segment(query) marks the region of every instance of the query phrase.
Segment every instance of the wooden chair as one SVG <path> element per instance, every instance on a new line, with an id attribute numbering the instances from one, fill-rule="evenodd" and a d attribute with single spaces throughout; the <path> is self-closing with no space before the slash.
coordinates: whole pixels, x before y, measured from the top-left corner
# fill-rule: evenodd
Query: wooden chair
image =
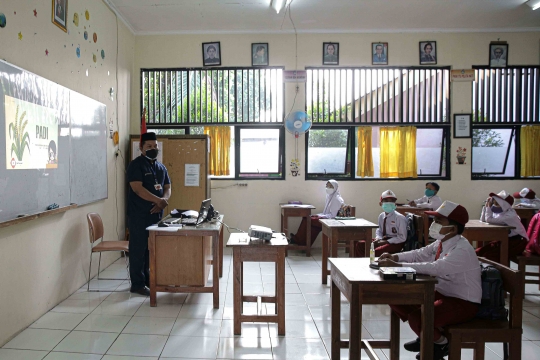
<path id="1" fill-rule="evenodd" d="M 126 280 L 124 279 L 117 279 L 109 278 L 105 279 L 99 278 L 100 271 L 101 253 L 107 251 L 122 251 L 126 260 L 126 267 L 129 280 L 129 266 L 128 257 L 124 255 L 129 251 L 129 241 L 103 241 L 104 229 L 101 217 L 96 213 L 88 213 L 87 218 L 89 229 L 89 234 L 91 249 L 89 273 L 87 291 L 92 292 L 100 292 L 100 290 L 90 290 L 89 286 L 90 284 L 91 276 L 92 256 L 94 252 L 99 252 L 98 272 L 97 277 L 98 280 Z M 95 246 L 95 242 L 101 239 L 101 241 Z"/>
<path id="2" fill-rule="evenodd" d="M 518 270 L 522 272 L 524 285 L 527 284 L 538 284 L 540 289 L 540 256 L 533 254 L 529 252 L 524 252 L 523 255 L 517 257 L 515 261 L 518 265 Z M 539 269 L 534 272 L 526 272 L 526 265 L 535 266 L 539 266 Z M 535 278 L 533 279 L 527 278 L 527 276 Z M 536 294 L 529 294 L 532 295 L 538 295 Z"/>
<path id="3" fill-rule="evenodd" d="M 522 335 L 522 304 L 524 296 L 524 286 L 522 273 L 500 264 L 481 257 L 478 259 L 484 263 L 490 264 L 500 271 L 505 291 L 510 294 L 509 301 L 509 319 L 499 321 L 479 319 L 474 319 L 465 323 L 445 327 L 444 331 L 450 342 L 450 351 L 448 360 L 456 360 L 461 359 L 461 348 L 470 348 L 474 349 L 474 359 L 484 359 L 485 347 L 485 342 L 500 342 L 504 343 L 504 359 L 521 359 Z M 508 352 L 507 343 L 509 343 L 509 355 Z"/>

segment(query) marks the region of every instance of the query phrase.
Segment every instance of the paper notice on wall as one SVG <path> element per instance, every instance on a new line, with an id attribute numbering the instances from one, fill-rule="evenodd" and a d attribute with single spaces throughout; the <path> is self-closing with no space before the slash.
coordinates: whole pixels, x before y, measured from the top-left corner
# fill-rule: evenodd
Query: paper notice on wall
<path id="1" fill-rule="evenodd" d="M 185 186 L 199 187 L 199 184 L 200 168 L 200 164 L 185 164 Z"/>

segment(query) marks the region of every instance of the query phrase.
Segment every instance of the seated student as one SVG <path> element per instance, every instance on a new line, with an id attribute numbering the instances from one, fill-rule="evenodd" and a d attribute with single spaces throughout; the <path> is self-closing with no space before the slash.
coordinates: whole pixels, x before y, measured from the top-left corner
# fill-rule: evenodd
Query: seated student
<path id="1" fill-rule="evenodd" d="M 407 238 L 407 221 L 405 216 L 395 211 L 397 198 L 393 191 L 387 190 L 381 194 L 379 206 L 380 205 L 384 211 L 378 217 L 378 227 L 376 231 L 376 237 L 373 241 L 375 250 L 375 256 L 379 256 L 383 253 L 396 253 L 402 250 Z M 355 257 L 365 257 L 365 241 L 361 240 L 355 244 Z"/>
<path id="2" fill-rule="evenodd" d="M 529 238 L 529 241 L 526 247 L 526 252 L 531 253 L 536 255 L 540 255 L 540 214 L 536 214 L 531 220 L 528 227 L 527 234 Z"/>
<path id="3" fill-rule="evenodd" d="M 514 200 L 512 196 L 508 194 L 503 190 L 497 194 L 490 193 L 485 205 L 482 209 L 480 220 L 491 224 L 512 226 L 516 228 L 509 231 L 509 235 L 508 254 L 510 259 L 514 259 L 516 256 L 521 255 L 527 246 L 528 238 L 526 231 L 517 214 L 512 207 Z M 494 241 L 476 249 L 477 255 L 496 262 L 500 262 L 500 242 Z"/>
<path id="4" fill-rule="evenodd" d="M 442 201 L 440 197 L 436 195 L 441 187 L 437 183 L 433 182 L 429 182 L 425 184 L 426 190 L 425 188 L 424 196 L 418 199 L 409 202 L 409 205 L 414 207 L 425 208 L 433 209 L 434 210 L 440 207 L 442 203 Z"/>
<path id="5" fill-rule="evenodd" d="M 481 280 L 481 272 L 478 259 L 474 250 L 466 238 L 461 235 L 469 218 L 467 210 L 463 206 L 446 200 L 436 211 L 425 212 L 435 217 L 434 221 L 430 227 L 430 236 L 438 240 L 420 249 L 392 255 L 387 253 L 381 255 L 378 261 L 379 267 L 384 266 L 411 267 L 419 273 L 437 277 L 438 282 L 435 286 L 434 319 L 434 354 L 433 359 L 441 359 L 448 354 L 449 348 L 448 340 L 439 329 L 447 325 L 462 323 L 474 318 L 478 310 L 482 295 Z M 404 322 L 409 320 L 409 326 L 419 337 L 421 330 L 421 305 L 389 305 L 392 309 Z M 420 352 L 420 338 L 404 344 L 405 349 L 412 352 Z"/>
<path id="6" fill-rule="evenodd" d="M 336 217 L 339 210 L 344 203 L 344 201 L 339 191 L 339 186 L 336 180 L 329 180 L 326 184 L 326 198 L 323 212 L 316 215 L 311 215 L 311 244 L 313 244 L 322 229 L 322 226 L 318 219 L 328 219 Z M 307 244 L 306 237 L 306 222 L 304 217 L 296 234 L 290 233 L 291 243 L 305 246 Z"/>
<path id="7" fill-rule="evenodd" d="M 531 208 L 540 208 L 540 199 L 536 197 L 536 195 L 534 191 L 528 188 L 525 188 L 520 191 L 513 194 L 513 198 L 521 200 L 515 205 L 517 206 Z"/>

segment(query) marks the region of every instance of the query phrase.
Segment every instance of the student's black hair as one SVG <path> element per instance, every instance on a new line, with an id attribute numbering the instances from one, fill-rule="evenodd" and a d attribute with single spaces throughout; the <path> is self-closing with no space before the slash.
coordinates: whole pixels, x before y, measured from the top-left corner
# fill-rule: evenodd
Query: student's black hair
<path id="1" fill-rule="evenodd" d="M 428 186 L 426 185 L 431 185 L 437 190 L 435 191 L 439 191 L 440 187 L 436 182 L 428 182 L 424 185 Z"/>
<path id="2" fill-rule="evenodd" d="M 450 225 L 452 225 L 456 226 L 457 230 L 457 233 L 460 235 L 464 232 L 465 226 L 462 224 L 450 219 L 448 219 Z"/>
<path id="3" fill-rule="evenodd" d="M 207 54 L 212 48 L 216 53 L 217 51 L 217 50 L 215 46 L 213 45 L 209 45 L 207 48 Z"/>

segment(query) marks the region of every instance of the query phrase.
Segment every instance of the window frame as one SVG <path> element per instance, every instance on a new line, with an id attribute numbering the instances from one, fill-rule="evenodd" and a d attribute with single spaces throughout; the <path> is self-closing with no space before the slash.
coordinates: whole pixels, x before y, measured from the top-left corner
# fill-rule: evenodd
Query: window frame
<path id="1" fill-rule="evenodd" d="M 414 126 L 420 129 L 442 129 L 444 142 L 441 148 L 441 159 L 439 167 L 440 174 L 442 172 L 443 166 L 446 160 L 446 175 L 436 176 L 432 174 L 424 175 L 419 173 L 417 178 L 356 178 L 356 129 L 361 126 L 383 127 L 384 126 L 406 126 L 404 125 L 385 124 L 361 125 L 347 125 L 339 124 L 335 124 L 313 125 L 311 129 L 315 129 L 319 130 L 323 129 L 342 128 L 348 129 L 347 143 L 348 141 L 347 156 L 350 160 L 350 173 L 346 177 L 339 174 L 308 174 L 308 159 L 309 131 L 305 137 L 305 171 L 304 180 L 313 180 L 317 181 L 334 179 L 342 181 L 414 181 L 437 180 L 451 180 L 450 152 L 451 148 L 451 126 L 449 123 L 439 124 L 419 124 L 415 125 L 411 124 L 407 124 L 407 126 Z"/>
<path id="2" fill-rule="evenodd" d="M 476 125 L 472 127 L 473 133 L 475 129 L 509 129 L 513 130 L 509 141 L 514 141 L 515 150 L 514 172 L 514 176 L 481 176 L 484 175 L 500 175 L 505 174 L 510 154 L 511 144 L 510 142 L 506 151 L 506 155 L 502 173 L 477 173 L 473 172 L 472 163 L 474 160 L 474 153 L 472 143 L 472 136 L 471 139 L 471 180 L 507 180 L 530 179 L 530 178 L 522 178 L 520 174 L 521 162 L 519 136 L 519 129 L 522 125 L 515 125 L 507 124 L 498 126 L 492 123 L 488 123 L 484 125 Z"/>

